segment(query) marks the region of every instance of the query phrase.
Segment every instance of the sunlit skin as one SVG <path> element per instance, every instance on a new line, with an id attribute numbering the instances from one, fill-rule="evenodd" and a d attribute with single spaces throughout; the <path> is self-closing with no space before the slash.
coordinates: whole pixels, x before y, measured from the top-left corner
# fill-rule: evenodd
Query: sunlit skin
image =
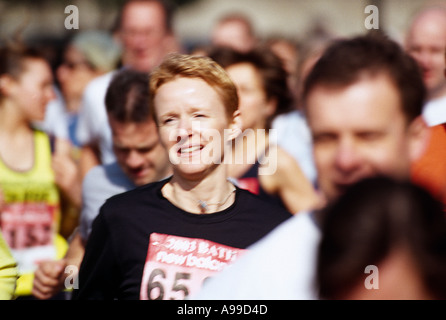
<path id="1" fill-rule="evenodd" d="M 163 11 L 161 5 L 155 2 L 134 2 L 125 6 L 122 16 L 122 24 L 119 36 L 125 49 L 123 53 L 123 60 L 124 64 L 141 71 L 149 71 L 155 66 L 160 63 L 165 53 L 168 39 L 171 35 L 167 31 L 165 25 L 165 16 Z"/>
<path id="2" fill-rule="evenodd" d="M 57 68 L 56 75 L 60 85 L 68 110 L 76 112 L 81 102 L 83 92 L 87 84 L 93 79 L 101 74 L 101 71 L 92 69 L 88 64 L 85 55 L 73 46 L 69 46 L 64 53 L 64 62 Z"/>
<path id="3" fill-rule="evenodd" d="M 228 168 L 229 176 L 236 178 L 242 177 L 250 167 L 268 151 L 266 157 L 262 159 L 263 164 L 259 168 L 259 182 L 262 188 L 270 194 L 279 196 L 288 210 L 293 213 L 308 209 L 312 209 L 320 203 L 313 188 L 294 159 L 282 149 L 276 146 L 276 141 L 269 134 L 267 127 L 267 119 L 274 115 L 277 105 L 277 99 L 267 97 L 261 74 L 252 63 L 236 63 L 226 68 L 228 74 L 236 86 L 239 98 L 239 105 L 243 126 L 243 134 L 239 136 L 233 148 L 232 161 Z"/>
<path id="4" fill-rule="evenodd" d="M 307 98 L 306 110 L 309 124 L 313 137 L 315 162 L 319 175 L 319 186 L 329 202 L 341 195 L 349 185 L 365 177 L 381 174 L 388 174 L 396 178 L 405 178 L 409 176 L 410 163 L 419 153 L 421 149 L 422 135 L 418 129 L 423 123 L 418 121 L 409 124 L 402 111 L 400 99 L 395 86 L 390 81 L 386 75 L 382 74 L 372 77 L 365 77 L 361 80 L 345 88 L 330 88 L 318 86 L 312 90 Z"/>
<path id="5" fill-rule="evenodd" d="M 406 51 L 413 56 L 420 66 L 422 73 L 424 82 L 428 90 L 430 99 L 437 98 L 446 94 L 446 87 L 445 70 L 446 66 L 445 61 L 446 37 L 446 11 L 432 10 L 428 10 L 416 18 L 409 30 L 406 41 Z"/>
<path id="6" fill-rule="evenodd" d="M 201 79 L 179 78 L 162 85 L 155 96 L 155 105 L 159 128 L 160 137 L 163 144 L 169 152 L 171 161 L 175 163 L 174 170 L 188 176 L 201 176 L 215 169 L 216 165 L 222 162 L 222 157 L 225 146 L 225 129 L 229 128 L 230 122 L 226 115 L 224 106 L 215 90 Z M 214 133 L 218 133 L 217 139 L 209 139 Z M 211 152 L 215 149 L 221 152 Z"/>
<path id="7" fill-rule="evenodd" d="M 16 79 L 9 77 L 9 79 L 5 79 L 8 83 L 8 98 L 5 103 L 14 105 L 18 109 L 16 113 L 21 113 L 25 121 L 40 121 L 44 119 L 47 103 L 56 97 L 53 88 L 53 78 L 51 70 L 47 62 L 40 59 L 27 59 L 24 63 L 24 72 Z"/>
<path id="8" fill-rule="evenodd" d="M 138 186 L 148 183 L 160 180 L 171 174 L 171 169 L 166 150 L 160 143 L 156 125 L 153 119 L 140 123 L 133 122 L 125 123 L 117 121 L 113 117 L 109 117 L 109 122 L 112 130 L 113 142 L 113 147 L 117 160 L 124 173 Z"/>
<path id="9" fill-rule="evenodd" d="M 0 108 L 0 128 L 2 128 L 0 138 L 0 146 L 2 147 L 1 156 L 4 163 L 14 170 L 23 171 L 30 170 L 34 164 L 34 136 L 30 124 L 34 121 L 42 121 L 45 116 L 46 107 L 49 101 L 55 98 L 55 94 L 53 88 L 53 78 L 49 64 L 44 59 L 34 58 L 29 58 L 23 61 L 23 70 L 18 76 L 4 75 L 0 76 L 0 85 L 2 93 L 2 98 Z"/>
<path id="10" fill-rule="evenodd" d="M 154 104 L 161 142 L 169 152 L 169 156 L 173 169 L 173 177 L 162 189 L 163 195 L 176 205 L 192 213 L 202 213 L 197 204 L 197 199 L 212 203 L 219 203 L 222 199 L 226 199 L 224 204 L 211 208 L 212 212 L 225 209 L 234 202 L 234 195 L 230 193 L 235 189 L 227 180 L 226 166 L 222 164 L 224 160 L 224 151 L 229 141 L 233 140 L 240 131 L 240 120 L 239 111 L 235 111 L 233 117 L 229 119 L 224 105 L 216 90 L 201 79 L 179 77 L 160 86 L 154 98 Z"/>
<path id="11" fill-rule="evenodd" d="M 241 112 L 243 123 L 243 129 L 251 128 L 252 129 L 265 129 L 266 125 L 266 119 L 274 113 L 276 109 L 276 103 L 273 99 L 268 99 L 264 90 L 261 76 L 255 67 L 249 63 L 239 63 L 230 66 L 225 69 L 236 86 L 239 97 L 239 107 Z"/>
<path id="12" fill-rule="evenodd" d="M 221 46 L 226 46 L 244 52 L 249 51 L 255 45 L 255 41 L 249 30 L 247 25 L 243 22 L 236 20 L 231 21 L 227 21 L 218 25 L 213 31 L 212 36 L 212 41 L 214 45 Z"/>

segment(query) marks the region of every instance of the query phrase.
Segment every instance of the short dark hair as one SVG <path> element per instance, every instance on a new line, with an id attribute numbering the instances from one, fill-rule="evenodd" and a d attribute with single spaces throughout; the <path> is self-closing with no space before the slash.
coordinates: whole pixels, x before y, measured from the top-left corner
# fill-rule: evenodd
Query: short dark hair
<path id="1" fill-rule="evenodd" d="M 108 87 L 105 98 L 105 102 L 107 114 L 116 120 L 123 123 L 130 122 L 141 123 L 146 121 L 152 117 L 152 113 L 149 100 L 149 73 L 138 71 L 131 69 L 122 69 L 115 73 Z"/>
<path id="2" fill-rule="evenodd" d="M 369 265 L 378 265 L 394 250 L 404 248 L 410 255 L 428 292 L 438 299 L 446 299 L 446 278 L 444 274 L 446 267 L 446 219 L 442 203 L 424 189 L 408 181 L 399 181 L 382 176 L 366 178 L 349 187 L 345 194 L 341 195 L 336 201 L 325 208 L 322 214 L 321 232 L 322 236 L 319 249 L 316 276 L 320 297 L 324 299 L 340 299 L 359 283 L 364 281 L 364 268 Z"/>
<path id="3" fill-rule="evenodd" d="M 46 57 L 44 56 L 43 52 L 33 47 L 30 47 L 23 44 L 9 44 L 4 46 L 0 47 L 0 75 L 9 75 L 15 78 L 19 77 L 24 70 L 24 62 L 28 59 L 39 59 L 47 61 Z"/>
<path id="4" fill-rule="evenodd" d="M 283 61 L 272 51 L 270 47 L 260 45 L 251 50 L 246 52 L 242 52 L 226 47 L 214 47 L 209 53 L 209 57 L 221 65 L 225 69 L 233 65 L 241 63 L 247 63 L 253 65 L 256 70 L 260 73 L 263 86 L 267 99 L 277 99 L 277 109 L 274 115 L 267 121 L 267 125 L 270 126 L 272 119 L 276 116 L 290 111 L 292 107 L 292 96 L 287 81 L 288 74 L 283 65 Z"/>
<path id="5" fill-rule="evenodd" d="M 356 82 L 364 75 L 373 76 L 380 74 L 387 74 L 396 87 L 400 95 L 402 110 L 409 122 L 413 120 L 421 114 L 426 97 L 426 89 L 418 65 L 414 59 L 402 49 L 400 45 L 383 34 L 373 33 L 346 39 L 337 40 L 327 48 L 306 79 L 303 92 L 304 107 L 309 94 L 315 87 L 322 86 L 337 88 L 344 88 Z"/>
<path id="6" fill-rule="evenodd" d="M 44 61 L 48 63 L 48 60 L 41 50 L 26 45 L 22 43 L 16 42 L 12 42 L 7 44 L 0 47 L 0 76 L 7 75 L 17 80 L 25 70 L 26 66 L 25 62 L 35 59 Z M 4 97 L 0 90 L 0 99 L 1 101 Z"/>

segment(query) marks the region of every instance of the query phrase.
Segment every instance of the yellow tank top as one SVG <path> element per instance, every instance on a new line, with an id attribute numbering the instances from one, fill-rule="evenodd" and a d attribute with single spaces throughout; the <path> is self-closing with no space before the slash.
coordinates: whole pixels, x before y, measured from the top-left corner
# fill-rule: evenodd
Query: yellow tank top
<path id="1" fill-rule="evenodd" d="M 36 130 L 34 134 L 34 166 L 27 172 L 11 170 L 0 158 L 0 187 L 3 194 L 5 203 L 0 216 L 0 226 L 4 237 L 17 263 L 20 277 L 17 282 L 16 295 L 30 295 L 32 290 L 33 274 L 41 260 L 52 260 L 62 258 L 67 250 L 67 244 L 64 238 L 58 235 L 58 231 L 61 213 L 59 192 L 55 183 L 54 175 L 51 165 L 51 150 L 49 138 L 45 133 Z"/>

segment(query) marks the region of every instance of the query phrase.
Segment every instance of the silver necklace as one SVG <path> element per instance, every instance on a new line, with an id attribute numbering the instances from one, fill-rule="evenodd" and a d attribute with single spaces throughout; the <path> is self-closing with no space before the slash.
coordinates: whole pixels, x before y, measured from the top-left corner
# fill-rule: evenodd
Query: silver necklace
<path id="1" fill-rule="evenodd" d="M 205 201 L 199 199 L 198 201 L 198 205 L 200 209 L 203 213 L 208 211 L 209 208 L 207 207 L 212 206 L 216 206 L 217 209 L 226 203 L 231 195 L 232 195 L 232 193 L 236 191 L 236 188 L 230 191 L 230 192 L 226 197 L 225 199 L 216 203 L 208 203 Z"/>

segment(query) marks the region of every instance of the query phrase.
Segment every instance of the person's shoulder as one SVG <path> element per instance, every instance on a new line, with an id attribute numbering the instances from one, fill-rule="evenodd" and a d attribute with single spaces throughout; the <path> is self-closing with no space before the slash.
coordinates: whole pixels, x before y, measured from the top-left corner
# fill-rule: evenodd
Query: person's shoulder
<path id="1" fill-rule="evenodd" d="M 276 157 L 277 161 L 278 168 L 285 167 L 285 168 L 289 168 L 296 165 L 298 163 L 295 159 L 287 150 L 280 146 L 276 144 L 271 144 L 269 149 L 270 149 L 271 154 Z"/>
<path id="2" fill-rule="evenodd" d="M 280 214 L 285 219 L 293 215 L 284 208 L 274 203 L 272 203 L 244 189 L 236 187 L 239 195 L 238 201 L 243 205 L 245 209 L 256 211 L 258 215 L 263 214 L 268 214 L 268 216 L 271 212 L 273 216 L 277 216 Z"/>
<path id="3" fill-rule="evenodd" d="M 435 126 L 446 122 L 446 96 L 444 96 L 439 98 L 429 101 L 424 105 L 422 114 L 424 119 L 429 126 Z"/>
<path id="4" fill-rule="evenodd" d="M 100 175 L 104 175 L 106 170 L 106 168 L 105 170 L 106 165 L 95 165 L 86 173 L 85 178 L 86 179 L 93 179 L 91 178 Z"/>
<path id="5" fill-rule="evenodd" d="M 89 81 L 84 90 L 83 95 L 83 105 L 91 103 L 94 107 L 95 104 L 100 102 L 104 105 L 103 99 L 106 93 L 108 87 L 113 77 L 117 70 L 114 70 L 109 72 L 102 75 L 96 77 L 90 81 Z M 81 110 L 82 112 L 82 107 Z"/>
<path id="6" fill-rule="evenodd" d="M 147 207 L 154 206 L 160 201 L 160 190 L 165 182 L 159 181 L 136 187 L 132 189 L 116 193 L 105 199 L 105 201 L 102 205 L 99 214 L 107 225 L 120 226 L 127 225 L 130 216 L 138 216 L 142 214 L 145 215 L 147 212 Z"/>
<path id="7" fill-rule="evenodd" d="M 89 82 L 86 87 L 86 92 L 93 91 L 92 93 L 99 88 L 107 87 L 115 73 L 116 73 L 116 70 L 113 70 L 106 73 L 96 77 L 90 81 Z"/>
<path id="8" fill-rule="evenodd" d="M 83 185 L 88 186 L 99 186 L 105 184 L 119 185 L 126 186 L 129 188 L 134 188 L 134 185 L 122 170 L 118 163 L 115 161 L 110 163 L 106 164 L 97 165 L 93 167 L 88 171 L 83 180 Z"/>
<path id="9" fill-rule="evenodd" d="M 275 129 L 279 129 L 284 127 L 294 127 L 298 125 L 306 124 L 306 120 L 304 115 L 303 114 L 303 113 L 298 110 L 292 110 L 292 111 L 282 114 L 279 115 L 275 117 L 272 123 L 272 128 Z"/>
<path id="10" fill-rule="evenodd" d="M 97 174 L 101 174 L 107 178 L 107 180 L 113 181 L 116 180 L 120 180 L 124 179 L 129 180 L 128 176 L 125 173 L 117 161 L 114 161 L 109 163 L 97 166 L 96 171 L 97 169 Z"/>
<path id="11" fill-rule="evenodd" d="M 86 186 L 96 185 L 104 183 L 105 180 L 107 180 L 107 170 L 108 172 L 107 166 L 109 165 L 97 165 L 88 170 L 83 180 L 83 185 Z"/>
<path id="12" fill-rule="evenodd" d="M 105 107 L 99 107 L 105 105 L 105 101 L 104 99 L 108 87 L 114 74 L 117 71 L 111 71 L 107 73 L 99 76 L 89 81 L 84 90 L 82 96 L 82 100 L 81 107 L 79 111 L 79 116 L 80 122 L 85 121 L 91 121 L 93 125 L 105 118 L 104 115 L 106 116 Z M 78 126 L 78 128 L 82 128 L 82 126 Z"/>
<path id="13" fill-rule="evenodd" d="M 104 206 L 111 208 L 117 208 L 123 206 L 127 206 L 131 203 L 132 204 L 136 204 L 142 201 L 146 201 L 158 197 L 161 189 L 167 181 L 167 179 L 158 181 L 139 186 L 127 191 L 115 195 L 111 197 L 105 202 Z"/>

